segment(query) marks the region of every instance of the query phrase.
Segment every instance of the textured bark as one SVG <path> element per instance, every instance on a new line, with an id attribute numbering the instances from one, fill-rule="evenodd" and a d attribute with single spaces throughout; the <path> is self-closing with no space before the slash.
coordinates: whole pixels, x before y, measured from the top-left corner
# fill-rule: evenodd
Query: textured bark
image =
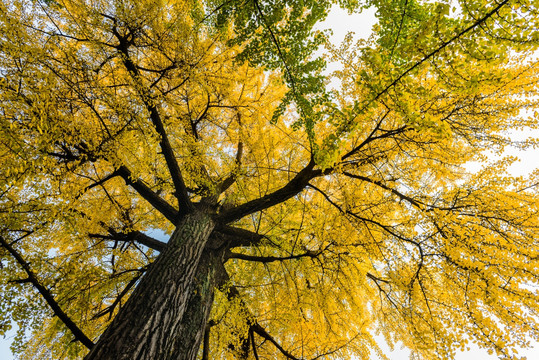
<path id="1" fill-rule="evenodd" d="M 194 291 L 191 292 L 191 296 L 188 303 L 188 307 L 181 321 L 181 331 L 183 338 L 176 348 L 176 352 L 169 359 L 195 360 L 204 337 L 214 297 L 214 291 L 222 281 L 223 275 L 220 271 L 221 270 L 224 256 L 224 251 L 220 250 L 215 251 L 206 248 L 201 257 L 197 270 L 195 278 Z"/>
<path id="2" fill-rule="evenodd" d="M 198 211 L 185 215 L 172 236 L 168 245 L 151 266 L 129 299 L 85 359 L 136 360 L 191 360 L 196 358 L 213 299 L 215 268 L 212 263 L 217 260 L 212 252 L 202 252 L 214 227 L 214 223 L 209 215 Z"/>

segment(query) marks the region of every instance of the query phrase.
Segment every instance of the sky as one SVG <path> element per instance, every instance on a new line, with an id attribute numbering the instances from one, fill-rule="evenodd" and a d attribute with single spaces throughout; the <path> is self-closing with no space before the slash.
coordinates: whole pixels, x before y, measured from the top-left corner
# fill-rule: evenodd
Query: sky
<path id="1" fill-rule="evenodd" d="M 366 38 L 370 35 L 372 26 L 376 23 L 375 13 L 374 9 L 368 9 L 359 14 L 348 15 L 346 11 L 339 8 L 334 8 L 331 12 L 326 21 L 319 27 L 332 29 L 333 33 L 331 40 L 334 45 L 339 45 L 349 31 L 353 31 L 356 39 L 362 38 Z M 524 152 L 510 151 L 505 155 L 511 155 L 518 156 L 521 160 L 510 168 L 512 174 L 517 175 L 525 175 L 535 168 L 539 166 L 539 149 Z M 498 358 L 494 355 L 488 355 L 486 351 L 471 345 L 471 351 L 458 353 L 455 360 L 494 360 Z M 5 338 L 0 338 L 0 360 L 15 360 L 9 349 L 10 344 L 14 335 L 14 329 L 7 334 Z M 395 350 L 391 352 L 387 346 L 382 345 L 390 360 L 405 360 L 409 359 L 409 351 L 402 349 L 397 346 Z M 519 352 L 519 356 L 527 356 L 528 360 L 532 360 L 539 359 L 539 343 L 534 348 Z M 514 133 L 513 136 L 519 138 L 525 138 L 531 135 L 530 133 Z M 329 64 L 329 70 L 336 70 L 335 65 Z M 539 137 L 539 132 L 533 135 Z M 380 338 L 382 344 L 384 340 Z"/>

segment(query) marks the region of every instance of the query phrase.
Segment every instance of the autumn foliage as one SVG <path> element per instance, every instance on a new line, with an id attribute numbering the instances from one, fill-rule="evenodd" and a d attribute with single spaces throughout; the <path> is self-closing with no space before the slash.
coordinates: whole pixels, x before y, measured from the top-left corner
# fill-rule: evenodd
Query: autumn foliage
<path id="1" fill-rule="evenodd" d="M 163 329 L 163 341 L 174 357 L 151 347 L 140 350 L 144 359 L 366 359 L 384 356 L 377 343 L 382 336 L 390 346 L 400 342 L 419 359 L 449 359 L 472 342 L 504 359 L 518 358 L 518 350 L 539 339 L 539 217 L 538 170 L 525 177 L 512 177 L 507 170 L 515 158 L 501 156 L 506 148 L 528 149 L 536 146 L 538 139 L 512 140 L 512 132 L 537 129 L 539 8 L 533 0 L 461 1 L 378 0 L 337 2 L 352 12 L 375 6 L 378 20 L 369 39 L 355 40 L 350 34 L 342 44 L 330 44 L 325 32 L 313 30 L 333 5 L 333 1 L 33 0 L 6 0 L 0 8 L 0 336 L 16 323 L 20 329 L 12 349 L 22 359 L 79 359 L 106 343 L 138 343 L 134 336 L 117 341 L 117 328 L 146 316 L 159 323 L 177 315 L 178 328 Z M 149 294 L 165 294 L 162 310 L 152 310 Z M 193 340 L 192 356 L 168 340 L 186 343 Z M 342 65 L 332 74 L 322 71 L 327 60 Z M 170 290 L 169 276 L 183 284 L 177 294 Z M 135 349 L 122 348 L 125 358 L 135 358 Z M 480 163 L 479 171 L 468 171 L 471 162 Z M 315 57 L 317 48 L 324 49 L 325 59 Z M 103 358 L 96 349 L 87 358 Z"/>

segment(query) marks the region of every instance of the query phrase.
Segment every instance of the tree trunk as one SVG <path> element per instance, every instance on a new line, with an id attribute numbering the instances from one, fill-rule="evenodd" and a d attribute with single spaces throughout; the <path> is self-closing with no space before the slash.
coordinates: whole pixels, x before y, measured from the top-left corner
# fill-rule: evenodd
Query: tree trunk
<path id="1" fill-rule="evenodd" d="M 125 304 L 84 360 L 136 360 L 195 360 L 203 337 L 205 325 L 208 319 L 213 299 L 215 276 L 215 268 L 212 263 L 219 260 L 210 252 L 202 252 L 215 225 L 210 216 L 198 210 L 185 216 L 176 229 L 164 251 L 159 255 Z"/>
<path id="2" fill-rule="evenodd" d="M 195 277 L 194 289 L 188 302 L 188 306 L 181 321 L 181 328 L 182 338 L 178 338 L 178 345 L 174 354 L 169 359 L 195 360 L 206 330 L 214 297 L 214 291 L 222 281 L 223 274 L 219 270 L 222 266 L 224 251 L 212 250 L 206 248 L 201 257 Z"/>

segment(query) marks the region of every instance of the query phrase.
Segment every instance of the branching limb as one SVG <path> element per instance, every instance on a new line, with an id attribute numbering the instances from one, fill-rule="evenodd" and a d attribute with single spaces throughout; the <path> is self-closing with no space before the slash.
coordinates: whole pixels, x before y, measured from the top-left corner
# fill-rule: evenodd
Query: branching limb
<path id="1" fill-rule="evenodd" d="M 281 46 L 277 38 L 266 19 L 266 18 L 261 9 L 258 0 L 253 0 L 258 13 L 271 36 L 272 40 L 276 47 L 280 58 L 284 66 L 286 72 L 289 78 L 291 87 L 296 96 L 296 88 L 294 78 L 290 70 L 285 57 L 282 51 Z"/>
<path id="2" fill-rule="evenodd" d="M 253 331 L 266 340 L 272 343 L 283 355 L 289 359 L 295 360 L 299 360 L 300 359 L 294 356 L 286 350 L 258 323 L 254 323 L 251 327 L 252 331 Z"/>
<path id="3" fill-rule="evenodd" d="M 129 240 L 135 241 L 152 249 L 161 252 L 164 250 L 167 244 L 154 238 L 147 235 L 139 231 L 132 231 L 124 235 Z"/>
<path id="4" fill-rule="evenodd" d="M 367 277 L 373 281 L 377 287 L 379 291 L 379 294 L 381 295 L 383 294 L 387 301 L 398 311 L 400 311 L 400 307 L 394 300 L 390 295 L 391 289 L 390 292 L 389 292 L 384 289 L 380 283 L 383 283 L 391 285 L 388 281 L 377 277 L 369 273 L 366 273 Z M 380 296 L 381 301 L 382 297 Z"/>
<path id="5" fill-rule="evenodd" d="M 342 173 L 346 176 L 374 184 L 384 189 L 389 191 L 395 195 L 399 198 L 408 202 L 417 208 L 420 209 L 424 208 L 424 204 L 404 194 L 393 188 L 387 186 L 381 182 L 376 180 L 371 179 L 367 177 L 350 173 L 346 171 Z"/>
<path id="6" fill-rule="evenodd" d="M 264 263 L 268 263 L 278 261 L 282 261 L 301 258 L 306 257 L 314 258 L 320 255 L 323 251 L 309 251 L 309 250 L 304 253 L 300 254 L 283 257 L 273 256 L 255 256 L 244 254 L 232 252 L 230 251 L 225 255 L 227 259 L 237 259 Z"/>
<path id="7" fill-rule="evenodd" d="M 389 191 L 395 195 L 401 200 L 407 201 L 409 203 L 419 210 L 423 210 L 427 212 L 437 209 L 447 211 L 460 210 L 469 206 L 465 204 L 463 205 L 457 205 L 458 198 L 455 196 L 454 203 L 450 206 L 437 206 L 433 204 L 429 204 L 415 199 L 393 188 L 386 185 L 380 181 L 371 179 L 371 178 L 360 175 L 353 174 L 345 171 L 343 175 L 359 180 L 367 182 L 374 184 L 383 189 Z"/>
<path id="8" fill-rule="evenodd" d="M 205 107 L 203 111 L 197 117 L 194 121 L 191 119 L 189 120 L 191 131 L 191 135 L 192 135 L 194 139 L 198 141 L 200 138 L 197 127 L 200 122 L 204 119 L 206 118 L 208 111 L 211 107 L 211 98 L 209 93 L 207 93 L 207 102 Z M 189 102 L 187 105 L 189 106 Z"/>
<path id="9" fill-rule="evenodd" d="M 76 340 L 81 342 L 85 346 L 90 349 L 95 345 L 71 319 L 62 309 L 48 289 L 41 284 L 31 269 L 29 263 L 25 261 L 22 255 L 14 248 L 0 235 L 0 243 L 13 257 L 24 270 L 28 276 L 27 280 L 35 287 L 51 308 L 56 316 L 60 319 L 73 334 Z"/>
<path id="10" fill-rule="evenodd" d="M 378 136 L 371 136 L 364 140 L 364 142 L 343 156 L 342 160 L 358 152 L 362 148 L 369 143 L 378 140 L 393 137 L 396 135 L 404 133 L 411 130 L 412 128 L 406 125 L 405 125 L 398 128 L 390 130 L 385 130 L 384 133 Z M 350 160 L 346 162 L 344 160 L 341 164 L 346 164 L 350 163 Z"/>
<path id="11" fill-rule="evenodd" d="M 95 319 L 103 316 L 108 314 L 109 315 L 108 319 L 110 320 L 115 309 L 120 303 L 122 299 L 134 286 L 138 281 L 143 274 L 145 270 L 144 268 L 143 270 L 128 283 L 116 298 L 113 303 L 97 314 L 93 317 Z"/>
<path id="12" fill-rule="evenodd" d="M 128 50 L 132 43 L 132 33 L 122 37 L 115 29 L 112 30 L 119 41 L 117 48 L 122 55 L 124 65 L 133 79 L 140 87 L 141 97 L 150 115 L 150 119 L 156 131 L 160 136 L 160 147 L 164 157 L 175 188 L 176 194 L 175 194 L 179 204 L 179 214 L 184 215 L 193 210 L 193 205 L 190 200 L 188 194 L 178 163 L 175 156 L 162 120 L 156 105 L 152 101 L 149 90 L 145 89 L 141 83 L 141 76 L 139 70 L 129 55 Z"/>
<path id="13" fill-rule="evenodd" d="M 251 341 L 253 352 L 253 354 L 255 358 L 255 360 L 259 360 L 258 351 L 257 353 L 257 348 L 254 336 L 254 331 L 251 329 L 249 329 L 249 337 Z"/>
<path id="14" fill-rule="evenodd" d="M 388 110 L 384 115 L 378 122 L 374 128 L 364 141 L 347 153 L 341 157 L 342 162 L 343 161 L 345 160 L 349 157 L 353 155 L 359 151 L 366 145 L 371 142 L 379 138 L 380 137 L 374 137 L 374 134 L 379 130 L 382 123 L 389 114 L 391 110 Z"/>
<path id="15" fill-rule="evenodd" d="M 386 93 L 399 82 L 404 77 L 440 52 L 449 45 L 453 43 L 457 40 L 463 37 L 464 35 L 477 27 L 481 26 L 484 23 L 495 14 L 504 6 L 510 1 L 508 0 L 504 0 L 499 3 L 490 11 L 482 17 L 478 19 L 472 24 L 455 35 L 448 40 L 444 42 L 405 71 L 402 73 L 381 91 L 370 101 L 361 109 L 360 113 Z"/>
<path id="16" fill-rule="evenodd" d="M 157 131 L 161 138 L 160 141 L 160 146 L 174 184 L 179 205 L 179 212 L 183 215 L 191 211 L 193 207 L 189 198 L 185 184 L 178 164 L 174 154 L 165 129 L 158 111 L 154 105 L 150 105 L 148 109 L 150 112 L 150 117 Z"/>
<path id="17" fill-rule="evenodd" d="M 200 147 L 196 145 L 201 139 L 198 130 L 198 124 L 205 119 L 211 106 L 211 96 L 209 92 L 207 92 L 207 102 L 203 111 L 193 120 L 194 114 L 191 108 L 188 95 L 185 96 L 185 100 L 188 115 L 186 121 L 190 125 L 184 127 L 186 134 L 193 138 L 193 142 L 188 142 L 187 146 L 192 156 L 196 158 L 200 157 L 204 154 Z M 214 184 L 214 179 L 212 178 L 203 161 L 196 161 L 193 169 L 202 177 L 201 182 L 197 181 L 200 188 L 208 190 L 208 184 Z M 214 198 L 212 197 L 208 203 L 213 203 Z"/>
<path id="18" fill-rule="evenodd" d="M 239 171 L 241 164 L 241 160 L 243 152 L 243 142 L 239 141 L 238 143 L 236 156 L 235 161 L 236 166 L 234 168 L 230 175 L 226 178 L 218 185 L 217 190 L 218 194 L 220 194 L 227 190 L 229 187 L 233 185 L 236 180 L 238 171 Z"/>
<path id="19" fill-rule="evenodd" d="M 365 218 L 348 210 L 345 210 L 329 198 L 329 196 L 314 186 L 309 185 L 314 189 L 323 195 L 326 199 L 329 202 L 341 212 L 341 213 L 349 215 L 359 220 L 373 224 L 379 227 L 394 237 L 400 240 L 414 245 L 419 250 L 420 258 L 416 270 L 409 283 L 410 292 L 416 280 L 419 284 L 427 306 L 430 313 L 430 307 L 421 282 L 420 273 L 424 265 L 424 252 L 420 242 L 415 241 L 399 234 L 389 226 L 371 219 Z M 421 203 L 416 203 L 414 200 L 399 192 L 386 186 L 379 182 L 368 178 L 345 173 L 345 175 L 352 175 L 351 177 L 374 183 L 375 184 L 385 189 L 393 191 L 398 196 L 402 199 L 407 200 L 415 206 L 419 208 Z M 367 276 L 378 284 L 378 280 L 387 283 L 389 282 L 377 278 L 368 272 Z"/>
<path id="20" fill-rule="evenodd" d="M 230 286 L 230 278 L 224 266 L 221 263 L 221 267 L 217 270 L 222 274 L 220 287 L 228 285 L 228 298 L 232 299 L 236 298 L 239 299 L 249 325 L 249 331 L 247 339 L 245 339 L 248 353 L 248 342 L 251 341 L 255 358 L 258 358 L 254 336 L 255 331 L 260 336 L 271 343 L 285 356 L 289 359 L 295 360 L 299 360 L 286 350 L 263 328 L 256 320 L 241 298 L 241 296 L 238 290 L 235 286 Z"/>
<path id="21" fill-rule="evenodd" d="M 125 233 L 117 230 L 113 227 L 102 221 L 98 221 L 98 224 L 109 234 L 107 235 L 90 233 L 87 235 L 92 238 L 98 238 L 108 240 L 127 242 L 132 242 L 134 241 L 153 249 L 162 252 L 167 245 L 167 244 L 154 238 L 147 235 L 142 232 L 135 230 L 130 231 Z M 92 219 L 92 217 L 80 210 L 75 209 L 71 209 L 71 211 L 87 219 Z M 129 222 L 128 226 L 132 226 L 133 224 Z"/>
<path id="22" fill-rule="evenodd" d="M 420 248 L 421 244 L 413 240 L 407 238 L 399 234 L 394 230 L 394 226 L 385 225 L 375 220 L 363 217 L 349 210 L 344 209 L 336 203 L 325 193 L 320 189 L 316 187 L 309 183 L 309 186 L 324 196 L 324 198 L 340 212 L 343 214 L 352 216 L 352 217 L 365 223 L 369 223 L 375 225 L 383 230 L 387 233 L 396 238 L 402 241 L 410 243 Z"/>
<path id="23" fill-rule="evenodd" d="M 87 186 L 78 193 L 75 198 L 77 199 L 93 188 L 96 187 L 104 185 L 106 182 L 120 175 L 121 174 L 117 171 L 113 171 L 113 172 L 101 179 Z"/>
<path id="24" fill-rule="evenodd" d="M 176 225 L 179 215 L 177 210 L 171 205 L 163 199 L 158 195 L 139 179 L 133 179 L 130 171 L 124 166 L 120 166 L 117 170 L 118 174 L 123 178 L 126 183 L 130 186 L 142 197 L 147 201 L 158 211 L 163 215 L 172 223 Z"/>
<path id="25" fill-rule="evenodd" d="M 178 211 L 171 205 L 154 192 L 151 188 L 138 179 L 134 179 L 130 170 L 126 166 L 122 165 L 104 178 L 88 186 L 80 191 L 76 198 L 80 197 L 85 193 L 95 187 L 100 186 L 115 177 L 120 176 L 125 181 L 127 185 L 134 189 L 140 196 L 150 203 L 153 207 L 167 218 L 171 223 L 176 224 L 178 217 Z M 80 155 L 73 154 L 68 147 L 62 146 L 64 153 L 48 153 L 49 155 L 69 161 L 75 161 L 81 159 Z"/>
<path id="26" fill-rule="evenodd" d="M 214 320 L 210 320 L 210 322 L 206 325 L 204 333 L 203 344 L 202 360 L 209 360 L 209 354 L 210 338 L 211 326 L 212 328 L 215 324 Z"/>
<path id="27" fill-rule="evenodd" d="M 117 241 L 130 242 L 135 241 L 150 248 L 160 252 L 163 251 L 167 244 L 154 238 L 147 235 L 139 231 L 131 231 L 128 233 L 120 233 L 109 227 L 107 229 L 111 235 L 89 234 L 90 237 Z"/>
<path id="28" fill-rule="evenodd" d="M 251 246 L 259 244 L 267 236 L 260 234 L 256 233 L 248 230 L 226 225 L 218 227 L 213 231 L 223 238 L 223 240 L 227 242 L 229 248 L 244 246 Z"/>
<path id="29" fill-rule="evenodd" d="M 284 186 L 277 190 L 260 198 L 245 203 L 222 213 L 218 217 L 218 221 L 226 224 L 240 219 L 248 215 L 268 208 L 283 202 L 291 198 L 301 192 L 308 184 L 311 179 L 327 173 L 321 170 L 314 170 L 315 163 L 313 158 L 306 167 L 296 174 L 297 175 Z"/>
<path id="30" fill-rule="evenodd" d="M 126 166 L 122 165 L 104 178 L 91 184 L 80 191 L 76 198 L 80 197 L 85 193 L 95 187 L 100 186 L 115 177 L 119 176 L 125 181 L 127 185 L 134 189 L 139 195 L 147 201 L 158 211 L 163 215 L 172 223 L 176 225 L 178 218 L 178 211 L 171 205 L 154 192 L 151 188 L 138 179 L 134 179 L 130 170 Z M 75 154 L 66 146 L 59 144 L 64 152 L 62 153 L 47 153 L 50 155 L 68 161 L 73 161 L 80 160 L 81 158 L 80 154 Z M 94 155 L 85 151 L 84 146 L 76 148 L 88 156 L 92 157 Z"/>

